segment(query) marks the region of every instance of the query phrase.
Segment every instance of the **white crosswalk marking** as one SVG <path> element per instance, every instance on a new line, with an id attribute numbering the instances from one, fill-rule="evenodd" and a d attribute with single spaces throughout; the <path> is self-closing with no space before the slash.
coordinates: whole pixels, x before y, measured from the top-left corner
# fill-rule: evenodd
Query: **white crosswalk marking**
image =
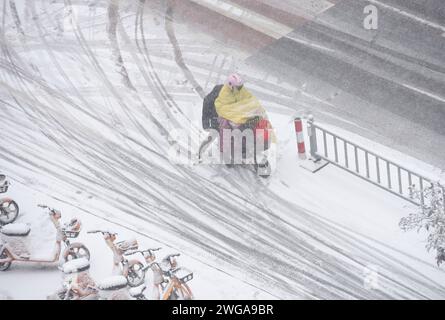
<path id="1" fill-rule="evenodd" d="M 436 29 L 440 30 L 445 33 L 445 26 L 437 24 L 437 23 L 429 21 L 406 11 L 400 9 L 383 3 L 377 0 L 368 0 L 369 2 L 393 11 L 413 20 L 414 20 L 422 24 L 424 24 Z"/>
<path id="2" fill-rule="evenodd" d="M 407 88 L 415 91 L 422 94 L 434 99 L 440 102 L 445 103 L 445 99 L 437 95 L 430 93 L 418 88 L 412 86 L 407 84 L 403 84 L 403 86 Z"/>
<path id="3" fill-rule="evenodd" d="M 285 1 L 281 0 L 260 0 L 258 1 L 268 5 L 301 17 L 306 18 L 312 18 L 320 14 L 333 6 L 334 4 L 328 1 L 324 0 L 316 0 L 318 1 L 310 0 L 289 0 Z"/>
<path id="4" fill-rule="evenodd" d="M 229 1 L 215 0 L 190 0 L 209 9 L 225 16 L 273 38 L 278 39 L 291 32 L 292 28 L 289 27 L 260 14 L 254 12 Z"/>

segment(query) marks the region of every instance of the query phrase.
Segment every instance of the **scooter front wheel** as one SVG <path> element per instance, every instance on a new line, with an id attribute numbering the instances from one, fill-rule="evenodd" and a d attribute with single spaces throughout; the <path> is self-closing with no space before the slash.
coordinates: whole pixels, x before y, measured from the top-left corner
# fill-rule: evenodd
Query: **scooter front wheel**
<path id="1" fill-rule="evenodd" d="M 90 260 L 90 253 L 87 247 L 84 245 L 80 243 L 74 243 L 70 245 L 66 248 L 66 249 L 63 256 L 64 261 L 66 262 L 70 261 L 74 259 L 84 258 L 88 260 Z"/>
<path id="2" fill-rule="evenodd" d="M 266 179 L 270 177 L 271 173 L 271 169 L 269 161 L 265 160 L 259 164 L 256 164 L 254 165 L 255 171 L 259 177 L 264 178 Z"/>
<path id="3" fill-rule="evenodd" d="M 11 265 L 11 262 L 3 262 L 5 263 L 0 263 L 0 271 L 4 271 L 8 270 Z M 3 251 L 0 255 L 0 259 L 7 259 L 8 257 L 8 255 Z"/>
<path id="4" fill-rule="evenodd" d="M 9 224 L 15 221 L 18 216 L 19 212 L 19 208 L 17 203 L 13 200 L 9 199 L 5 199 L 0 201 L 0 225 L 4 225 Z"/>

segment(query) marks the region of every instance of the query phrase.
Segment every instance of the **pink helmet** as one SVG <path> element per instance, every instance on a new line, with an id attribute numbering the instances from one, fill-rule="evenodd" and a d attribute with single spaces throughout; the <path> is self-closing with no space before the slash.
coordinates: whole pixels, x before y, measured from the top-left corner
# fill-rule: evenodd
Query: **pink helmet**
<path id="1" fill-rule="evenodd" d="M 243 80 L 238 74 L 234 73 L 229 76 L 227 80 L 227 85 L 231 88 L 233 89 L 235 87 L 241 87 L 244 85 L 244 81 Z"/>

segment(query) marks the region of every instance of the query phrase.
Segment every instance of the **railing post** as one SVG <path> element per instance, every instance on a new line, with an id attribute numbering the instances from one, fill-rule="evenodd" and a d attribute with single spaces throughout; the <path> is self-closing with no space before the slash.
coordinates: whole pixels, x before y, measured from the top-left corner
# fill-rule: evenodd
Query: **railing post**
<path id="1" fill-rule="evenodd" d="M 299 159 L 304 160 L 306 160 L 306 151 L 304 138 L 303 131 L 303 123 L 301 117 L 296 117 L 294 120 L 295 130 L 296 134 L 297 146 L 298 155 Z"/>
<path id="2" fill-rule="evenodd" d="M 425 197 L 424 193 L 423 178 L 421 177 L 419 177 L 420 194 L 421 205 L 423 208 L 424 204 L 424 195 Z"/>
<path id="3" fill-rule="evenodd" d="M 321 160 L 321 158 L 317 153 L 318 150 L 317 143 L 316 128 L 314 124 L 314 119 L 313 115 L 309 115 L 308 118 L 308 131 L 310 143 L 310 150 L 311 160 L 315 162 L 317 162 Z"/>
<path id="4" fill-rule="evenodd" d="M 444 215 L 445 213 L 445 187 L 442 186 L 441 188 L 442 194 L 442 199 L 443 205 Z"/>

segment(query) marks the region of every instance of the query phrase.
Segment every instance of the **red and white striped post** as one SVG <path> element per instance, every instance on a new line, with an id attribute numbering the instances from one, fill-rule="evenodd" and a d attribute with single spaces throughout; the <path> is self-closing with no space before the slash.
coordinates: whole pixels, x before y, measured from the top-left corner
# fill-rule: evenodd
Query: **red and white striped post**
<path id="1" fill-rule="evenodd" d="M 303 130 L 303 123 L 301 118 L 297 117 L 294 121 L 296 134 L 297 144 L 298 153 L 299 159 L 303 160 L 307 160 L 306 153 L 305 144 Z"/>

